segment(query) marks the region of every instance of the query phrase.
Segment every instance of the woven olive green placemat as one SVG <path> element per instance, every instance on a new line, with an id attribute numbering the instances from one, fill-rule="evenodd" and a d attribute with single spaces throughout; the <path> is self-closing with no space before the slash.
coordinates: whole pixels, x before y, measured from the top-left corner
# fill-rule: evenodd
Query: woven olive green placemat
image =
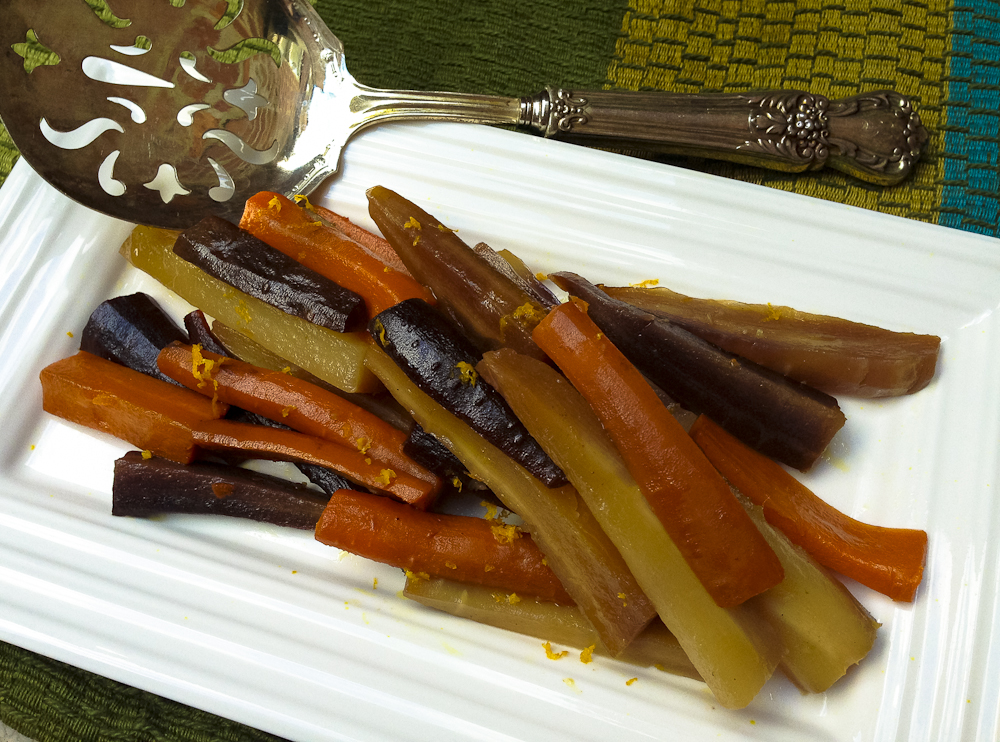
<path id="1" fill-rule="evenodd" d="M 279 742 L 279 738 L 179 704 L 4 643 L 0 643 L 0 718 L 10 727 L 35 740 L 47 742 L 175 742 Z"/>

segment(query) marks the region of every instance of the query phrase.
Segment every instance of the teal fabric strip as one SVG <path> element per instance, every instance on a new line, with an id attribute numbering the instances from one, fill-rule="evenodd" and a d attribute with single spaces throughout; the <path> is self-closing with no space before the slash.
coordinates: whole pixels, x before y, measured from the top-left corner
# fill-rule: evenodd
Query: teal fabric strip
<path id="1" fill-rule="evenodd" d="M 989 0 L 964 0 L 953 9 L 952 49 L 950 53 L 945 150 L 944 184 L 939 222 L 943 225 L 1000 237 L 1000 169 L 997 164 L 1000 145 L 1000 3 Z"/>

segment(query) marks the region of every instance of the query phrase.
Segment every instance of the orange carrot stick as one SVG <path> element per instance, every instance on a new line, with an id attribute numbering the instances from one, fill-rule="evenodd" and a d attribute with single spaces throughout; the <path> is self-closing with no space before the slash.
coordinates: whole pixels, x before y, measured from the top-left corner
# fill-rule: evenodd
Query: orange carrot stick
<path id="1" fill-rule="evenodd" d="M 43 395 L 43 409 L 66 420 L 110 434 L 152 454 L 186 464 L 194 460 L 195 450 L 192 429 L 201 422 L 223 415 L 228 407 L 214 404 L 200 395 L 81 350 L 75 355 L 47 366 L 40 373 Z"/>
<path id="2" fill-rule="evenodd" d="M 882 527 L 859 522 L 830 506 L 774 461 L 748 448 L 702 414 L 691 428 L 691 436 L 720 472 L 749 499 L 763 508 L 765 519 L 813 557 L 819 563 L 898 601 L 912 601 L 922 577 L 927 547 L 927 533 L 921 530 Z"/>
<path id="3" fill-rule="evenodd" d="M 525 534 L 512 540 L 496 536 L 491 521 L 474 517 L 422 512 L 385 498 L 347 490 L 338 490 L 331 498 L 316 527 L 316 538 L 321 542 L 382 563 L 419 573 L 479 584 L 519 595 L 535 596 L 553 602 L 572 604 L 572 600 L 545 561 L 541 552 L 529 535 Z"/>
<path id="4" fill-rule="evenodd" d="M 365 300 L 370 318 L 405 299 L 418 298 L 433 302 L 433 294 L 411 277 L 393 269 L 354 241 L 347 239 L 284 196 L 269 192 L 261 192 L 247 200 L 240 226 L 244 229 L 278 250 L 313 270 L 362 296 Z"/>
<path id="5" fill-rule="evenodd" d="M 784 578 L 780 561 L 720 476 L 652 390 L 647 381 L 587 316 L 585 303 L 573 300 L 553 309 L 534 330 L 533 339 L 558 366 L 591 405 L 614 442 L 650 506 L 703 585 L 719 606 L 731 607 L 778 584 Z"/>
<path id="6" fill-rule="evenodd" d="M 387 240 L 381 236 L 367 230 L 351 222 L 348 218 L 328 209 L 310 204 L 305 206 L 335 229 L 340 231 L 345 237 L 358 243 L 387 265 L 407 276 L 411 275 L 398 255 Z M 296 197 L 297 203 L 300 197 Z"/>
<path id="7" fill-rule="evenodd" d="M 432 494 L 433 485 L 405 473 L 397 472 L 385 464 L 353 449 L 313 436 L 293 431 L 225 420 L 214 420 L 199 424 L 193 431 L 194 440 L 199 447 L 210 450 L 246 453 L 255 458 L 313 464 L 334 469 L 353 482 L 389 494 L 406 503 L 423 505 Z"/>
<path id="8" fill-rule="evenodd" d="M 431 497 L 418 504 L 427 507 L 441 488 L 441 479 L 403 453 L 407 435 L 374 415 L 341 397 L 305 380 L 179 343 L 163 348 L 158 357 L 158 366 L 164 374 L 193 390 L 291 427 L 297 431 L 322 438 L 358 451 L 400 473 L 406 473 L 431 485 Z"/>

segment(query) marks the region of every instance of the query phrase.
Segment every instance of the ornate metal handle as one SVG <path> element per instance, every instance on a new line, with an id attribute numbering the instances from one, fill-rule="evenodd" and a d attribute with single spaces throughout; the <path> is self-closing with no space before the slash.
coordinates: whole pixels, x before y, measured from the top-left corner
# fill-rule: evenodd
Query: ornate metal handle
<path id="1" fill-rule="evenodd" d="M 663 92 L 573 91 L 550 87 L 533 97 L 519 98 L 453 93 L 379 90 L 359 85 L 351 104 L 354 131 L 388 119 L 436 119 L 488 124 L 516 124 L 540 132 L 545 136 L 612 144 L 624 141 L 643 148 L 734 161 L 796 173 L 829 165 L 865 181 L 891 186 L 908 176 L 929 137 L 907 98 L 891 91 L 877 91 L 837 100 L 800 91 L 771 91 L 735 94 L 684 94 Z"/>
<path id="2" fill-rule="evenodd" d="M 795 173 L 828 165 L 875 184 L 892 185 L 907 177 L 929 137 L 907 98 L 891 91 L 877 91 L 837 100 L 799 91 L 770 91 L 740 94 L 710 94 L 642 93 L 615 91 L 573 91 L 549 88 L 534 97 L 521 99 L 521 124 L 548 136 L 571 139 L 628 140 L 646 148 L 741 162 Z"/>

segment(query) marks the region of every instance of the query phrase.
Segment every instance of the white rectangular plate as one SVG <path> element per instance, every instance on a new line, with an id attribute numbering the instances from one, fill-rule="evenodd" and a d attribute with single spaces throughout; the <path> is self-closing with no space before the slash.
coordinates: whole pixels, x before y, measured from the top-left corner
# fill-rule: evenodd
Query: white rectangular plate
<path id="1" fill-rule="evenodd" d="M 128 446 L 58 421 L 40 411 L 39 369 L 74 352 L 89 312 L 106 297 L 146 289 L 179 315 L 188 307 L 125 264 L 116 251 L 131 226 L 90 213 L 46 187 L 22 161 L 0 193 L 0 588 L 0 638 L 191 705 L 297 740 L 385 739 L 630 740 L 648 739 L 887 740 L 996 740 L 1000 734 L 1000 608 L 998 586 L 1000 427 L 1000 244 L 990 239 L 650 163 L 492 129 L 437 124 L 393 126 L 371 132 L 349 146 L 342 171 L 319 200 L 369 227 L 364 191 L 377 183 L 396 189 L 451 226 L 471 245 L 480 240 L 516 252 L 538 271 L 572 269 L 596 281 L 627 283 L 654 278 L 682 293 L 784 305 L 943 338 L 939 371 L 929 388 L 911 397 L 882 401 L 841 400 L 849 422 L 806 482 L 834 505 L 863 521 L 928 530 L 930 546 L 926 575 L 915 604 L 896 604 L 856 584 L 849 585 L 883 625 L 873 653 L 829 693 L 804 698 L 786 681 L 774 678 L 746 711 L 723 711 L 701 684 L 606 660 L 548 659 L 539 642 L 438 614 L 400 598 L 400 573 L 315 543 L 308 534 L 230 519 L 180 516 L 141 520 L 110 516 L 112 464 Z"/>

